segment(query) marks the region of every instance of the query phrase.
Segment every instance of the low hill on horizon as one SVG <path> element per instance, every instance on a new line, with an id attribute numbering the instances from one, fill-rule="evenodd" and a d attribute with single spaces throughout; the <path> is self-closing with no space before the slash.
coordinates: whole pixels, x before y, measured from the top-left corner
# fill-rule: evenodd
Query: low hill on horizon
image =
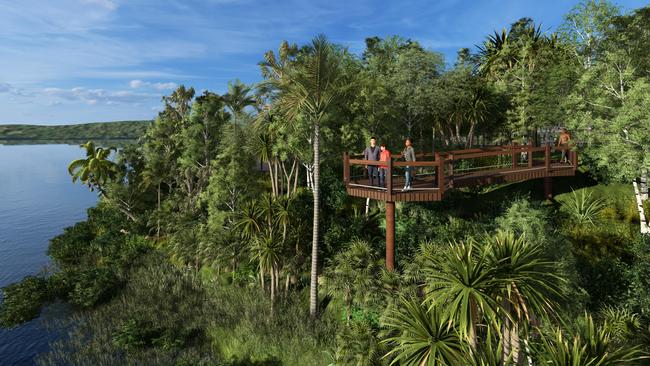
<path id="1" fill-rule="evenodd" d="M 48 125 L 14 124 L 0 125 L 0 141 L 43 140 L 130 140 L 137 139 L 145 133 L 147 128 L 152 121 L 150 120 L 138 120 L 133 121 L 95 122 L 90 123 L 59 125 Z"/>

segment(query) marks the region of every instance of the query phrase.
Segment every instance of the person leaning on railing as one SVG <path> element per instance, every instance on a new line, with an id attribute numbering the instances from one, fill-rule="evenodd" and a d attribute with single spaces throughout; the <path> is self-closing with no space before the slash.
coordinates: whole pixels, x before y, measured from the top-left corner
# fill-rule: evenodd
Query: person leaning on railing
<path id="1" fill-rule="evenodd" d="M 416 160 L 414 150 L 412 146 L 412 141 L 409 137 L 405 141 L 405 148 L 402 152 L 402 156 L 405 162 L 415 162 Z M 412 166 L 405 166 L 405 185 L 402 191 L 410 190 L 413 178 Z"/>

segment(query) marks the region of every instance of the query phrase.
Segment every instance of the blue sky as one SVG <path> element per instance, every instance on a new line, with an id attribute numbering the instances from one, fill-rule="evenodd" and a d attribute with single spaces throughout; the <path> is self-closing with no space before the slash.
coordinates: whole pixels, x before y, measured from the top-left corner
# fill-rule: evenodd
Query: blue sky
<path id="1" fill-rule="evenodd" d="M 452 61 L 458 48 L 475 46 L 494 30 L 504 28 L 524 15 L 531 17 L 551 32 L 561 23 L 563 16 L 579 1 L 469 0 L 410 1 L 384 0 L 379 1 L 333 0 L 323 1 L 187 0 L 26 0 L 24 1 L 0 1 L 0 124 L 13 123 L 53 124 L 154 118 L 160 106 L 160 98 L 179 84 L 220 92 L 226 89 L 228 81 L 238 78 L 249 84 L 260 79 L 257 63 L 265 51 L 276 48 L 282 40 L 303 44 L 319 33 L 357 53 L 362 52 L 365 37 L 398 35 L 419 41 L 424 47 L 443 53 L 448 61 Z M 647 1 L 628 0 L 615 2 L 625 11 L 647 5 Z"/>

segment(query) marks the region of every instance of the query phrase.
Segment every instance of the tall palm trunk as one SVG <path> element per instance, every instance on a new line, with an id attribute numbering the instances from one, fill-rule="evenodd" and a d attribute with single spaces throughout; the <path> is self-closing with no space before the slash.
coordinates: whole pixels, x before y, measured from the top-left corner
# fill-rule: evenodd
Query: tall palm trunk
<path id="1" fill-rule="evenodd" d="M 311 271 L 310 292 L 310 316 L 314 319 L 317 315 L 318 291 L 318 253 L 319 231 L 319 192 L 320 184 L 319 180 L 320 166 L 319 142 L 320 138 L 320 121 L 316 120 L 314 127 L 313 160 L 313 187 L 312 191 L 313 195 L 313 222 L 312 245 Z"/>
<path id="2" fill-rule="evenodd" d="M 470 313 L 471 319 L 470 330 L 468 336 L 468 341 L 470 346 L 472 350 L 476 350 L 477 336 L 477 332 L 478 312 L 478 308 L 476 303 L 474 300 L 470 300 Z"/>

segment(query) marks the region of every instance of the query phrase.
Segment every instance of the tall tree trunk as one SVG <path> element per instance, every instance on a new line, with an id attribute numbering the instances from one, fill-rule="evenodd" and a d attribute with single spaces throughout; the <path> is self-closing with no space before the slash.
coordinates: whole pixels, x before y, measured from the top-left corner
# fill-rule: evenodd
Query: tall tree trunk
<path id="1" fill-rule="evenodd" d="M 319 149 L 320 131 L 320 121 L 317 120 L 314 126 L 313 157 L 313 187 L 312 191 L 313 195 L 313 222 L 311 268 L 310 291 L 310 316 L 314 319 L 317 315 L 318 293 L 318 255 L 319 233 L 319 190 L 320 186 L 319 182 L 320 166 L 320 153 Z"/>
<path id="2" fill-rule="evenodd" d="M 466 148 L 472 148 L 474 136 L 474 132 L 476 123 L 473 121 L 472 120 L 470 127 L 467 138 L 467 141 Z"/>
<path id="3" fill-rule="evenodd" d="M 298 161 L 295 157 L 294 160 L 294 164 L 296 164 L 296 171 L 294 177 L 293 188 L 293 190 L 294 194 L 297 190 L 298 182 L 299 170 Z"/>
<path id="4" fill-rule="evenodd" d="M 476 349 L 477 333 L 477 329 L 476 331 L 478 319 L 478 312 L 477 305 L 474 300 L 470 300 L 470 314 L 471 320 L 470 331 L 468 335 L 468 341 L 471 348 L 472 352 Z"/>
<path id="5" fill-rule="evenodd" d="M 262 267 L 260 267 L 260 273 L 259 271 L 260 277 L 260 282 L 262 290 L 265 291 L 265 285 L 264 272 Z"/>
<path id="6" fill-rule="evenodd" d="M 274 310 L 275 294 L 275 270 L 273 265 L 272 265 L 269 272 L 270 272 L 271 281 L 270 288 L 271 309 L 271 313 L 272 315 Z"/>

